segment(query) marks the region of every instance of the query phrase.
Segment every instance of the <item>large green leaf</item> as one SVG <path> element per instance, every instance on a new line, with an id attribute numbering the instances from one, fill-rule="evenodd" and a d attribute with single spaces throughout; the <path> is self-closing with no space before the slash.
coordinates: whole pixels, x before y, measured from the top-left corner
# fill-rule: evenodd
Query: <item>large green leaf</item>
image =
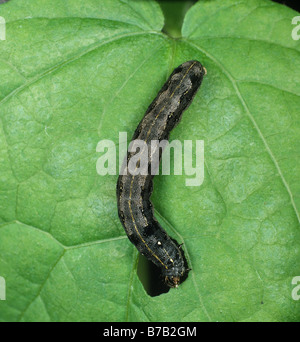
<path id="1" fill-rule="evenodd" d="M 300 44 L 291 38 L 291 20 L 297 13 L 285 7 L 266 0 L 226 0 L 202 1 L 193 6 L 186 15 L 182 29 L 182 39 L 175 40 L 161 33 L 164 21 L 161 9 L 155 1 L 67 0 L 13 0 L 0 6 L 0 15 L 6 19 L 6 41 L 0 41 L 0 274 L 6 279 L 7 301 L 0 301 L 0 321 L 125 321 L 300 321 L 300 302 L 292 299 L 292 279 L 300 274 L 300 184 L 299 160 L 300 132 L 299 114 L 300 100 Z M 175 66 L 189 59 L 200 60 L 208 71 L 200 91 L 180 124 L 171 135 L 172 139 L 205 140 L 205 180 L 201 187 L 185 187 L 185 176 L 156 176 L 153 200 L 158 218 L 169 234 L 185 245 L 186 254 L 192 270 L 187 280 L 176 290 L 154 297 L 147 294 L 137 275 L 138 254 L 127 238 L 118 218 L 115 191 L 117 176 L 99 176 L 96 171 L 97 152 L 96 147 L 99 140 L 110 139 L 118 143 L 119 132 L 127 132 L 131 136 L 147 107 Z"/>

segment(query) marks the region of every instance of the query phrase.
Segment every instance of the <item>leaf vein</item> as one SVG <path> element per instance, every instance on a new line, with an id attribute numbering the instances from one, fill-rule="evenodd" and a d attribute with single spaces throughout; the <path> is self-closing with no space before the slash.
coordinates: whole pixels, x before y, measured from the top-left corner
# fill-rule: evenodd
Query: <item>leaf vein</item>
<path id="1" fill-rule="evenodd" d="M 224 74 L 229 80 L 231 82 L 236 94 L 242 105 L 248 118 L 249 118 L 263 143 L 275 167 L 290 198 L 292 206 L 294 210 L 297 217 L 299 224 L 300 222 L 300 216 L 298 211 L 294 200 L 293 195 L 287 182 L 275 157 L 260 129 L 249 109 L 238 87 L 237 82 L 229 72 L 222 64 L 221 62 L 208 52 L 202 48 L 201 48 L 191 41 L 186 42 L 204 54 L 221 69 Z"/>

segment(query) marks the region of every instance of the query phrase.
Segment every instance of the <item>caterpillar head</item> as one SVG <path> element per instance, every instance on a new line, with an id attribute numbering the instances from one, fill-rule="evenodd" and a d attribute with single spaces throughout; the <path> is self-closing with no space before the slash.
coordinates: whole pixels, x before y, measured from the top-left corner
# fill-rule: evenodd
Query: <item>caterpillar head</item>
<path id="1" fill-rule="evenodd" d="M 165 274 L 164 275 L 164 280 L 167 286 L 171 287 L 172 288 L 177 288 L 179 285 L 181 283 L 186 279 L 190 270 L 190 269 L 183 267 L 180 269 L 176 267 L 175 267 L 172 269 L 166 270 Z"/>
<path id="2" fill-rule="evenodd" d="M 171 276 L 170 277 L 166 276 L 165 279 L 165 281 L 166 285 L 167 285 L 172 288 L 177 288 L 180 283 L 181 283 L 180 278 L 181 277 L 177 277 Z"/>

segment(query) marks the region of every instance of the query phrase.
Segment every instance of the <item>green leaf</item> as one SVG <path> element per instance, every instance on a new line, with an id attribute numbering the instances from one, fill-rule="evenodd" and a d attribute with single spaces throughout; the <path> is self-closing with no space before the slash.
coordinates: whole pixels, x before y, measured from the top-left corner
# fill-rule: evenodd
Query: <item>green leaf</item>
<path id="1" fill-rule="evenodd" d="M 267 0 L 226 0 L 200 1 L 187 12 L 183 23 L 181 39 L 173 39 L 162 33 L 164 19 L 159 5 L 153 1 L 108 0 L 66 1 L 13 0 L 0 6 L 0 14 L 6 21 L 6 41 L 0 41 L 0 274 L 6 281 L 6 301 L 0 301 L 0 321 L 300 321 L 300 302 L 292 299 L 292 279 L 300 274 L 300 175 L 299 168 L 300 46 L 291 36 L 291 20 L 298 13 Z M 201 187 L 185 187 L 186 176 L 156 176 L 153 197 L 157 217 L 169 234 L 184 245 L 191 271 L 187 280 L 178 288 L 156 297 L 148 296 L 137 275 L 138 254 L 128 239 L 118 219 L 115 191 L 117 176 L 101 176 L 96 173 L 97 145 L 101 139 L 110 139 L 118 144 L 119 132 L 127 132 L 130 138 L 151 101 L 155 96 L 174 67 L 189 59 L 198 59 L 206 68 L 208 73 L 198 94 L 177 128 L 172 132 L 171 139 L 188 140 L 205 140 L 205 179 Z"/>

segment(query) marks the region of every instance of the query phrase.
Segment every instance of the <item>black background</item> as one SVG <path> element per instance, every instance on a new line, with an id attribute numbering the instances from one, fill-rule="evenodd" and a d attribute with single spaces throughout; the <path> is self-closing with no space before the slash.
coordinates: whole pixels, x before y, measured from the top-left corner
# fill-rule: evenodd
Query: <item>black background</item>
<path id="1" fill-rule="evenodd" d="M 300 3 L 298 1 L 294 0 L 272 0 L 275 2 L 283 4 L 295 10 L 300 11 Z"/>

